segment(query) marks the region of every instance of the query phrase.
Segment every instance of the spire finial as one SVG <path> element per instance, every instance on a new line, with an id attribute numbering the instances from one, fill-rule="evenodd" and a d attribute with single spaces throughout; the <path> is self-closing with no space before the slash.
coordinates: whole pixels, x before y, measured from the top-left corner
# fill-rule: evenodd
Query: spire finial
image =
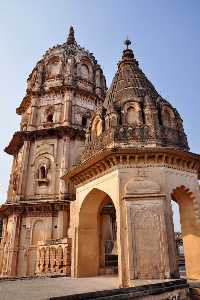
<path id="1" fill-rule="evenodd" d="M 74 30 L 73 26 L 70 26 L 69 33 L 67 39 L 67 44 L 70 45 L 75 44 L 75 41 Z"/>
<path id="2" fill-rule="evenodd" d="M 124 42 L 125 46 L 126 44 L 126 49 L 129 49 L 129 47 L 131 44 L 131 42 L 129 38 L 128 39 L 128 35 L 126 39 Z"/>

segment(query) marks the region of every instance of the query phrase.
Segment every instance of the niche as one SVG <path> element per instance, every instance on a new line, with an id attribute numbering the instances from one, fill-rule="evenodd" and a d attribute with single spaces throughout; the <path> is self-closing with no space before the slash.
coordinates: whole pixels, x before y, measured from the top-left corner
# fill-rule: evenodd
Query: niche
<path id="1" fill-rule="evenodd" d="M 127 120 L 128 124 L 137 124 L 138 122 L 139 117 L 138 112 L 137 110 L 136 112 L 136 109 L 132 107 L 129 107 L 127 110 Z"/>
<path id="2" fill-rule="evenodd" d="M 169 128 L 173 128 L 173 122 L 174 116 L 173 118 L 172 113 L 169 109 L 165 108 L 162 114 L 162 118 L 164 126 L 168 127 Z"/>
<path id="3" fill-rule="evenodd" d="M 53 113 L 51 113 L 47 115 L 47 122 L 49 123 L 53 123 Z"/>
<path id="4" fill-rule="evenodd" d="M 82 66 L 81 64 L 81 78 L 86 79 L 86 81 L 89 77 L 89 70 L 87 66 L 88 65 L 83 64 Z"/>
<path id="5" fill-rule="evenodd" d="M 39 185 L 47 185 L 49 181 L 48 178 L 48 169 L 49 169 L 47 165 L 43 163 L 39 165 L 37 173 L 37 181 Z"/>

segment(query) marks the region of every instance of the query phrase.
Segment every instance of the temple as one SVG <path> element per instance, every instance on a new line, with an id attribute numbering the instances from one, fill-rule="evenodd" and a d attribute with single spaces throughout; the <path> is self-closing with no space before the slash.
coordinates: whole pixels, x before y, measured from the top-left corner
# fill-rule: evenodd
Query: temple
<path id="1" fill-rule="evenodd" d="M 140 68 L 131 48 L 128 38 L 110 88 L 107 90 L 106 81 L 101 68 L 92 54 L 77 44 L 72 26 L 65 43 L 49 49 L 33 70 L 28 79 L 26 94 L 16 112 L 21 116 L 20 131 L 16 132 L 5 151 L 14 157 L 10 178 L 7 201 L 0 208 L 0 214 L 3 219 L 3 232 L 0 247 L 0 272 L 2 277 L 45 275 L 65 275 L 75 277 L 85 277 L 111 274 L 118 276 L 119 286 L 128 287 L 134 285 L 134 280 L 162 280 L 179 278 L 176 240 L 173 223 L 172 200 L 177 202 L 180 210 L 181 226 L 187 278 L 200 280 L 200 265 L 196 263 L 200 255 L 200 191 L 199 187 L 200 169 L 200 156 L 190 152 L 182 120 L 177 110 L 159 94 Z"/>

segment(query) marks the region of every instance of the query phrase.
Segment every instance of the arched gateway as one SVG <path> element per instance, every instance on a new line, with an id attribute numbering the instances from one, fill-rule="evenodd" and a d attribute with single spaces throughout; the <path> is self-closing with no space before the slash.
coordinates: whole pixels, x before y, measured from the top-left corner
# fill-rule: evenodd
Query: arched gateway
<path id="1" fill-rule="evenodd" d="M 98 211 L 104 198 L 109 196 L 113 202 L 116 210 L 118 262 L 119 283 L 123 286 L 130 286 L 133 280 L 166 279 L 179 278 L 171 202 L 171 198 L 179 204 L 184 245 L 187 277 L 193 279 L 200 279 L 200 266 L 196 263 L 200 256 L 200 225 L 199 221 L 200 213 L 200 195 L 199 186 L 200 156 L 190 152 L 180 116 L 175 108 L 158 94 L 139 67 L 131 49 L 126 48 L 118 65 L 118 69 L 103 104 L 92 118 L 87 132 L 85 147 L 79 163 L 75 166 L 63 177 L 66 181 L 70 180 L 74 183 L 76 190 L 76 199 L 71 205 L 72 264 L 72 276 L 92 276 L 100 274 L 99 270 L 101 245 L 99 238 L 99 218 Z"/>
<path id="2" fill-rule="evenodd" d="M 104 192 L 98 189 L 92 189 L 83 200 L 77 199 L 79 202 L 79 212 L 77 215 L 77 224 L 75 234 L 76 238 L 75 243 L 73 246 L 74 253 L 73 270 L 73 274 L 78 277 L 95 276 L 109 272 L 115 272 L 117 267 L 114 260 L 113 265 L 111 260 L 117 257 L 117 250 L 116 229 L 115 225 L 116 215 L 114 204 L 110 197 Z"/>

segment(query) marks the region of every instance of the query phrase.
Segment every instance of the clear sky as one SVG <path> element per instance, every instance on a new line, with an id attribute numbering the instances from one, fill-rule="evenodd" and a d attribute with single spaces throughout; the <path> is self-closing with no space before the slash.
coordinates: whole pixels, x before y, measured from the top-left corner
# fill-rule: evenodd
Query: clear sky
<path id="1" fill-rule="evenodd" d="M 0 56 L 1 60 L 0 77 L 0 92 L 1 102 L 0 131 L 1 135 L 0 146 L 0 202 L 5 201 L 11 163 L 11 157 L 3 152 L 3 148 L 7 145 L 13 134 L 19 127 L 20 118 L 15 114 L 15 110 L 21 101 L 25 93 L 27 77 L 37 62 L 48 48 L 65 41 L 70 24 L 75 27 L 77 42 L 92 52 L 102 66 L 109 85 L 116 70 L 116 65 L 121 55 L 123 47 L 123 41 L 127 35 L 131 39 L 134 52 L 143 70 L 162 96 L 167 98 L 178 110 L 183 119 L 191 150 L 198 153 L 200 148 L 199 129 L 199 121 L 200 103 L 199 94 L 200 78 L 199 74 L 200 68 L 200 0 L 78 0 L 0 0 Z"/>

